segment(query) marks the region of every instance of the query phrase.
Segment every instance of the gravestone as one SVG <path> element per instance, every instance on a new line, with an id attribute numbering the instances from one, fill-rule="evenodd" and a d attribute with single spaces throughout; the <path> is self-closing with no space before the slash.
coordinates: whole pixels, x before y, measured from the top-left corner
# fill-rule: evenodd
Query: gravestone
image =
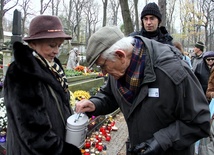
<path id="1" fill-rule="evenodd" d="M 21 32 L 21 12 L 20 12 L 16 9 L 14 12 L 13 18 L 13 22 L 12 33 L 13 34 L 11 38 L 11 44 L 13 45 L 14 42 L 19 41 L 21 42 L 22 41 Z"/>
<path id="2" fill-rule="evenodd" d="M 11 43 L 12 48 L 14 43 L 15 42 L 17 41 L 22 42 L 21 31 L 21 11 L 20 13 L 17 9 L 14 11 L 13 18 L 13 25 L 12 30 Z M 14 59 L 13 52 L 11 51 L 12 52 L 11 56 L 12 54 L 11 61 L 15 60 Z"/>

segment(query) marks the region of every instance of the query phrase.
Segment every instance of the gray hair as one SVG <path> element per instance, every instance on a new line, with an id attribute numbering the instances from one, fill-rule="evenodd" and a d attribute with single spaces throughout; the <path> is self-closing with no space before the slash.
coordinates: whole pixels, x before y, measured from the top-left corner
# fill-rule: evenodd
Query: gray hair
<path id="1" fill-rule="evenodd" d="M 108 58 L 110 60 L 115 61 L 115 54 L 116 50 L 122 50 L 128 52 L 132 52 L 131 49 L 131 48 L 134 43 L 134 38 L 130 36 L 131 37 L 125 37 L 119 40 L 115 43 L 109 48 L 102 53 L 101 56 L 102 58 L 106 59 Z"/>

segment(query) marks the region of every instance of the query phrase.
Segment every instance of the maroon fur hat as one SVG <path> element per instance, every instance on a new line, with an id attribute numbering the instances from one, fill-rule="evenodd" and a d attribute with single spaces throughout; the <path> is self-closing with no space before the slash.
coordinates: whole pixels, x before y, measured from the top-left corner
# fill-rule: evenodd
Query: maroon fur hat
<path id="1" fill-rule="evenodd" d="M 68 35 L 65 34 L 63 28 L 62 24 L 60 20 L 57 16 L 45 15 L 40 15 L 32 19 L 32 20 L 30 24 L 29 31 L 29 36 L 22 39 L 27 42 L 33 40 L 49 38 L 63 38 L 67 40 L 72 39 L 72 37 Z"/>

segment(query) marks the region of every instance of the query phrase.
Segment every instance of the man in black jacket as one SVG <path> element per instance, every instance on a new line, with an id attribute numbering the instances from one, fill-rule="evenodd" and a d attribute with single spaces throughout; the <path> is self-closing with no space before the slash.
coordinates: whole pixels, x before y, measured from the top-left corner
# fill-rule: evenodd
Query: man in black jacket
<path id="1" fill-rule="evenodd" d="M 164 26 L 160 26 L 161 20 L 162 20 L 162 16 L 160 12 L 159 8 L 156 3 L 152 2 L 154 3 L 149 3 L 144 7 L 142 12 L 141 13 L 141 17 L 142 27 L 141 31 L 131 33 L 130 36 L 139 35 L 141 35 L 147 38 L 156 40 L 157 41 L 162 43 L 167 44 L 173 45 L 172 42 L 173 39 L 168 32 Z"/>

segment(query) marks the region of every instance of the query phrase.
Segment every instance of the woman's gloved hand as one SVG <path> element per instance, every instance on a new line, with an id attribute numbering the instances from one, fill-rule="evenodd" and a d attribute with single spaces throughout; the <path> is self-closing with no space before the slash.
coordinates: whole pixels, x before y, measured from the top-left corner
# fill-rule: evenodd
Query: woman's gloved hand
<path id="1" fill-rule="evenodd" d="M 155 138 L 152 138 L 146 141 L 147 142 L 143 142 L 140 144 L 135 146 L 132 151 L 141 155 L 161 155 L 163 152 L 163 150 Z"/>

